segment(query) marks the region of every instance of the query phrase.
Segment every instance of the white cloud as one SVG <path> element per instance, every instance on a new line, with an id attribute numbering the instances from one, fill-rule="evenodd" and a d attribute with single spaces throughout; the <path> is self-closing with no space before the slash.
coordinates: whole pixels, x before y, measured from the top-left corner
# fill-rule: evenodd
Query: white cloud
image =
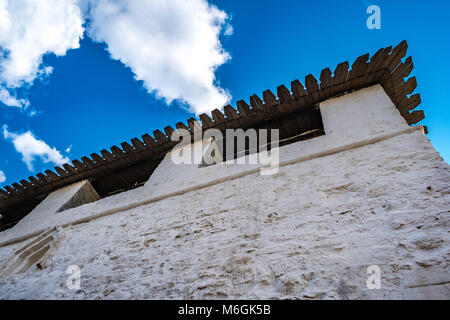
<path id="1" fill-rule="evenodd" d="M 224 35 L 229 36 L 231 36 L 233 34 L 234 30 L 232 26 L 233 25 L 227 24 L 225 30 Z"/>
<path id="2" fill-rule="evenodd" d="M 231 58 L 223 49 L 219 40 L 219 35 L 227 20 L 227 14 L 204 0 L 131 0 L 127 1 L 107 0 L 90 1 L 90 8 L 86 9 L 88 13 L 88 34 L 94 41 L 105 42 L 112 59 L 119 60 L 131 69 L 135 75 L 136 80 L 142 80 L 146 89 L 150 92 L 156 93 L 157 97 L 165 99 L 168 104 L 177 99 L 190 105 L 192 110 L 198 114 L 222 107 L 231 99 L 229 93 L 215 84 L 215 70 Z M 228 33 L 232 32 L 229 27 Z"/>
<path id="3" fill-rule="evenodd" d="M 27 167 L 30 171 L 33 171 L 33 161 L 38 157 L 45 163 L 53 163 L 56 165 L 61 165 L 70 161 L 67 157 L 63 157 L 59 151 L 55 148 L 50 147 L 43 141 L 38 139 L 34 136 L 32 132 L 28 131 L 24 133 L 20 134 L 8 131 L 7 125 L 3 125 L 3 135 L 6 140 L 11 140 L 17 152 L 19 152 L 22 156 L 22 160 L 26 163 Z"/>
<path id="4" fill-rule="evenodd" d="M 79 41 L 84 31 L 82 14 L 76 0 L 0 0 L 0 101 L 9 106 L 24 108 L 30 103 L 25 99 L 19 99 L 12 97 L 7 89 L 12 89 L 31 84 L 37 78 L 51 74 L 52 68 L 48 66 L 42 66 L 42 56 L 50 52 L 58 56 L 64 56 L 67 50 L 79 47 Z"/>
<path id="5" fill-rule="evenodd" d="M 70 153 L 72 149 L 73 145 L 72 144 L 65 149 L 65 153 Z"/>
<path id="6" fill-rule="evenodd" d="M 67 50 L 77 48 L 84 33 L 84 21 L 89 22 L 88 35 L 95 41 L 105 43 L 112 59 L 118 60 L 131 69 L 137 80 L 142 80 L 146 89 L 169 104 L 174 100 L 179 100 L 189 105 L 191 110 L 198 114 L 226 105 L 231 98 L 229 93 L 218 85 L 215 76 L 216 69 L 230 59 L 229 54 L 222 48 L 219 38 L 221 31 L 225 35 L 231 35 L 233 31 L 226 13 L 204 0 L 0 0 L 0 101 L 9 106 L 25 109 L 29 106 L 29 100 L 17 98 L 14 93 L 17 88 L 31 85 L 35 80 L 50 75 L 53 67 L 43 65 L 42 60 L 44 55 L 50 53 L 60 56 L 66 55 Z"/>
<path id="7" fill-rule="evenodd" d="M 0 183 L 2 183 L 6 181 L 6 176 L 2 170 L 0 170 Z"/>
<path id="8" fill-rule="evenodd" d="M 24 108 L 24 109 L 28 107 L 29 103 L 29 101 L 25 99 L 19 99 L 11 95 L 9 91 L 7 89 L 0 87 L 0 102 L 12 107 Z"/>

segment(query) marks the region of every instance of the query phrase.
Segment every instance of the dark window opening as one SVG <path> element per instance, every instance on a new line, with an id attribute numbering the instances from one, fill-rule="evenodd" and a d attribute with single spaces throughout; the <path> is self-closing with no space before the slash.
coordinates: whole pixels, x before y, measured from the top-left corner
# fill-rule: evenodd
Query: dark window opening
<path id="1" fill-rule="evenodd" d="M 239 151 L 238 138 L 234 137 L 234 150 L 227 150 L 226 134 L 223 132 L 223 141 L 213 141 L 222 145 L 222 154 L 220 155 L 221 161 L 210 164 L 204 162 L 198 167 L 204 167 L 225 161 L 234 160 L 241 157 L 267 150 L 270 151 L 275 142 L 281 147 L 289 144 L 314 138 L 325 134 L 322 118 L 319 106 L 317 105 L 310 108 L 292 113 L 288 115 L 275 119 L 269 120 L 253 128 L 257 131 L 255 136 L 245 135 L 245 146 Z M 267 139 L 261 141 L 258 133 L 258 129 L 267 129 Z M 274 141 L 270 129 L 279 129 L 279 134 L 278 140 Z M 250 147 L 250 139 L 256 139 L 257 143 L 257 148 L 252 150 Z M 243 129 L 245 133 L 247 129 Z M 213 150 L 217 150 L 215 147 Z"/>
<path id="2" fill-rule="evenodd" d="M 154 171 L 165 157 L 163 156 L 156 159 L 150 159 L 146 161 L 142 161 L 125 168 L 107 173 L 107 174 L 96 177 L 90 180 L 92 185 L 102 199 L 103 198 L 127 191 L 143 186 L 147 182 Z"/>

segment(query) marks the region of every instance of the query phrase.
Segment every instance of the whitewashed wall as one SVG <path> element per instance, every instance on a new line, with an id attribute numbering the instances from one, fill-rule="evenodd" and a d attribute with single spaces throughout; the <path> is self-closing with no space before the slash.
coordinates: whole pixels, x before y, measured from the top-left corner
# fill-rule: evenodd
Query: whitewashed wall
<path id="1" fill-rule="evenodd" d="M 0 281 L 0 298 L 255 298 L 449 298 L 449 243 L 450 177 L 449 168 L 419 129 L 409 128 L 381 87 L 377 85 L 320 104 L 326 135 L 283 147 L 280 151 L 281 166 L 277 175 L 261 176 L 257 166 L 216 165 L 199 169 L 197 165 L 174 166 L 168 155 L 155 172 L 145 186 L 56 214 L 45 219 L 31 218 L 0 234 L 0 263 L 7 261 L 14 251 L 33 239 L 32 235 L 54 226 L 62 226 L 59 242 L 42 270 L 33 269 Z M 81 290 L 66 289 L 66 267 L 76 264 L 82 268 Z M 368 265 L 378 265 L 381 270 L 381 290 L 368 290 L 366 285 Z"/>

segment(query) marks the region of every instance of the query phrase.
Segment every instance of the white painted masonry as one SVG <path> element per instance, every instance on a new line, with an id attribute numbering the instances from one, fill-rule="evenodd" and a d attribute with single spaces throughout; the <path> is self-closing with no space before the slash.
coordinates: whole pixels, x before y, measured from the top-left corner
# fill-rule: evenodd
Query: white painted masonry
<path id="1" fill-rule="evenodd" d="M 65 208 L 77 207 L 83 204 L 93 202 L 98 200 L 99 196 L 88 180 L 84 180 L 62 188 L 50 194 L 26 216 L 16 225 L 17 229 L 20 229 L 23 224 L 25 229 L 32 225 L 36 225 L 44 221 L 52 221 L 54 216 L 60 212 L 65 211 Z"/>
<path id="2" fill-rule="evenodd" d="M 435 298 L 446 299 L 450 298 L 448 266 L 450 253 L 449 247 L 450 175 L 448 166 L 430 144 L 419 126 L 410 128 L 380 86 L 378 85 L 323 102 L 320 106 L 326 134 L 310 140 L 295 143 L 280 148 L 280 168 L 277 174 L 270 176 L 260 175 L 260 165 L 236 165 L 218 164 L 201 168 L 196 165 L 174 165 L 168 154 L 146 184 L 142 187 L 57 213 L 26 218 L 13 228 L 0 233 L 0 267 L 18 250 L 50 227 L 59 227 L 59 245 L 41 271 L 35 268 L 0 281 L 0 298 L 67 298 L 71 299 L 122 298 L 144 299 L 165 298 L 316 298 L 320 299 Z M 66 270 L 69 265 L 79 265 L 81 269 L 81 290 L 75 291 L 65 288 Z M 375 264 L 381 268 L 381 289 L 368 290 L 366 268 Z"/>

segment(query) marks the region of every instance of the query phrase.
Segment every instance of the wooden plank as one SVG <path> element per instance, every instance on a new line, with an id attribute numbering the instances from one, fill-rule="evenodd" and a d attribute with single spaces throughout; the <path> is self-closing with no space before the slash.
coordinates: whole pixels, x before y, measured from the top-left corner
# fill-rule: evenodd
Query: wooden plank
<path id="1" fill-rule="evenodd" d="M 263 93 L 263 99 L 265 104 L 264 104 L 263 108 L 267 111 L 271 111 L 273 109 L 271 108 L 275 106 L 278 104 L 277 97 L 270 91 L 272 90 L 265 90 Z"/>
<path id="2" fill-rule="evenodd" d="M 321 71 L 320 80 L 320 89 L 322 90 L 328 88 L 332 85 L 332 73 L 330 69 L 331 68 L 326 68 Z"/>
<path id="3" fill-rule="evenodd" d="M 139 152 L 143 151 L 145 148 L 145 146 L 143 142 L 139 139 L 135 137 L 136 138 L 131 139 L 132 144 L 136 151 Z M 97 162 L 97 161 L 94 157 L 93 159 Z M 92 158 L 92 155 L 91 156 Z"/>
<path id="4" fill-rule="evenodd" d="M 38 186 L 41 182 L 39 180 L 32 176 L 31 175 L 28 179 L 34 186 Z M 66 164 L 62 166 L 68 165 Z"/>
<path id="5" fill-rule="evenodd" d="M 124 153 L 122 149 L 115 145 L 113 145 L 110 149 L 112 153 L 116 158 L 120 158 L 124 156 Z"/>
<path id="6" fill-rule="evenodd" d="M 319 85 L 317 79 L 311 74 L 310 74 L 305 77 L 305 83 L 306 89 L 308 93 L 312 100 L 310 103 L 314 103 L 318 102 L 319 98 L 319 94 L 318 93 L 319 89 Z"/>
<path id="7" fill-rule="evenodd" d="M 224 116 L 222 112 L 218 109 L 214 109 L 212 112 L 212 114 L 215 126 L 217 124 L 221 124 L 225 122 L 226 121 Z"/>
<path id="8" fill-rule="evenodd" d="M 392 76 L 392 81 L 394 85 L 395 88 L 399 86 L 404 82 L 404 78 L 408 77 L 412 71 L 414 66 L 413 62 L 411 57 L 409 57 L 405 60 L 406 61 L 402 63 L 393 71 Z"/>
<path id="9" fill-rule="evenodd" d="M 109 150 L 104 149 L 100 151 L 102 152 L 101 153 L 104 159 L 105 157 L 106 161 L 109 161 L 110 162 L 115 160 L 114 156 L 108 151 Z"/>
<path id="10" fill-rule="evenodd" d="M 409 57 L 405 59 L 405 61 L 400 63 L 391 74 L 393 75 L 396 74 L 403 73 L 409 65 L 413 64 L 412 58 L 410 55 Z"/>
<path id="11" fill-rule="evenodd" d="M 0 195 L 1 195 L 5 198 L 11 197 L 10 196 L 10 194 L 2 188 L 0 188 Z"/>
<path id="12" fill-rule="evenodd" d="M 352 80 L 364 74 L 367 69 L 368 65 L 368 61 L 371 54 L 367 53 L 358 57 L 354 62 L 351 67 L 351 69 L 349 72 L 348 79 L 346 80 Z"/>
<path id="13" fill-rule="evenodd" d="M 363 87 L 366 81 L 365 80 L 364 75 L 366 71 L 368 66 L 368 61 L 370 56 L 368 53 L 366 54 L 358 57 L 352 65 L 348 75 L 347 84 L 347 90 L 352 90 L 356 88 L 357 89 Z"/>
<path id="14" fill-rule="evenodd" d="M 405 95 L 409 95 L 415 90 L 417 86 L 417 82 L 415 77 L 412 77 L 407 80 L 407 81 L 402 83 L 396 90 L 396 95 L 405 96 Z"/>
<path id="15" fill-rule="evenodd" d="M 405 98 L 401 95 L 396 92 L 396 88 L 403 83 L 403 79 L 399 77 L 399 71 L 404 70 L 405 63 L 408 63 L 407 58 L 403 64 L 401 60 L 406 53 L 407 47 L 406 41 L 402 41 L 399 45 L 395 47 L 392 51 L 383 61 L 380 65 L 384 72 L 380 72 L 379 77 L 377 81 L 381 84 L 386 92 L 391 98 L 395 104 L 399 104 Z"/>
<path id="16" fill-rule="evenodd" d="M 189 127 L 184 124 L 185 123 L 179 122 L 176 124 L 176 128 L 178 129 L 185 130 L 189 131 Z"/>
<path id="17" fill-rule="evenodd" d="M 240 117 L 244 116 L 248 116 L 246 115 L 250 114 L 250 107 L 244 100 L 240 100 L 236 102 L 237 106 L 237 109 L 239 113 Z"/>
<path id="18" fill-rule="evenodd" d="M 86 167 L 85 166 L 83 163 L 78 160 L 73 160 L 72 162 L 75 167 L 78 171 L 79 172 L 80 172 L 84 171 Z"/>
<path id="19" fill-rule="evenodd" d="M 260 120 L 264 120 L 265 118 L 265 114 L 264 103 L 262 99 L 257 95 L 256 94 L 252 94 L 249 99 L 252 112 L 253 113 L 255 118 Z"/>
<path id="20" fill-rule="evenodd" d="M 401 95 L 396 93 L 393 99 L 392 97 L 391 99 L 395 104 L 397 107 L 398 108 L 407 104 L 408 104 L 408 97 L 405 95 Z"/>
<path id="21" fill-rule="evenodd" d="M 85 167 L 90 168 L 94 168 L 95 166 L 95 165 L 94 161 L 89 158 L 85 156 L 81 158 L 82 161 L 85 166 Z"/>
<path id="22" fill-rule="evenodd" d="M 261 112 L 264 110 L 263 105 L 264 104 L 263 101 L 258 95 L 254 94 L 250 97 L 250 104 L 253 110 Z"/>
<path id="23" fill-rule="evenodd" d="M 163 133 L 159 130 L 155 130 L 154 132 L 153 130 L 153 135 L 156 140 L 157 144 L 160 144 L 166 142 L 168 139 L 164 133 Z"/>
<path id="24" fill-rule="evenodd" d="M 401 63 L 401 60 L 405 55 L 408 47 L 406 41 L 403 41 L 393 49 L 391 53 L 386 59 L 382 67 L 388 68 L 389 72 L 384 73 L 380 80 L 380 82 L 390 95 L 395 92 L 396 84 L 392 82 L 391 76 L 391 72 L 398 68 Z"/>
<path id="25" fill-rule="evenodd" d="M 128 143 L 126 142 L 122 142 L 121 145 L 123 151 L 125 151 L 125 153 L 130 154 L 134 154 L 135 152 L 134 148 Z"/>
<path id="26" fill-rule="evenodd" d="M 280 103 L 288 103 L 292 101 L 293 99 L 290 92 L 286 87 L 285 85 L 281 85 L 277 87 L 277 95 L 279 99 Z"/>
<path id="27" fill-rule="evenodd" d="M 286 86 L 282 85 L 281 85 L 277 87 L 277 93 L 278 99 L 280 103 L 277 108 L 278 113 L 279 115 L 284 114 L 286 114 L 295 111 L 296 104 L 294 103 L 294 99 L 289 90 Z"/>
<path id="28" fill-rule="evenodd" d="M 39 180 L 32 176 L 27 178 L 29 179 L 27 180 L 31 180 L 30 181 L 33 185 L 34 186 L 36 187 L 37 186 L 40 184 Z"/>
<path id="29" fill-rule="evenodd" d="M 46 170 L 45 173 L 47 176 L 48 177 L 53 181 L 55 181 L 59 179 L 59 176 L 57 174 L 50 170 Z"/>
<path id="30" fill-rule="evenodd" d="M 23 193 L 25 190 L 25 188 L 21 185 L 17 183 L 13 183 L 12 185 L 15 189 L 16 190 L 20 193 Z"/>
<path id="31" fill-rule="evenodd" d="M 28 181 L 24 179 L 23 179 L 21 180 L 20 181 L 20 182 L 24 188 L 29 189 L 31 189 L 33 187 L 32 183 L 31 183 Z"/>
<path id="32" fill-rule="evenodd" d="M 374 83 L 378 82 L 385 73 L 389 73 L 389 70 L 382 66 L 384 65 L 392 50 L 392 46 L 388 46 L 390 47 L 385 48 L 380 52 L 382 53 L 377 52 L 375 57 L 373 57 L 369 63 L 368 70 L 370 74 L 370 80 L 373 84 Z"/>
<path id="33" fill-rule="evenodd" d="M 174 129 L 170 126 L 166 126 L 164 129 L 165 133 L 168 138 L 168 140 L 171 140 L 172 142 L 172 136 L 175 132 L 175 135 L 177 135 L 175 129 Z"/>
<path id="34" fill-rule="evenodd" d="M 295 103 L 297 111 L 298 110 L 300 110 L 306 107 L 311 99 L 309 99 L 308 95 L 301 82 L 297 79 L 291 82 L 291 91 L 293 95 L 294 99 L 297 103 Z"/>
<path id="35" fill-rule="evenodd" d="M 176 125 L 177 131 L 179 137 L 179 141 L 181 141 L 183 136 L 186 134 L 189 134 L 189 140 L 191 134 L 189 129 L 184 123 L 180 122 L 179 121 Z M 155 153 L 157 154 L 159 153 L 159 149 L 157 148 L 155 148 Z"/>
<path id="36" fill-rule="evenodd" d="M 41 184 L 45 184 L 50 181 L 44 174 L 40 173 L 39 173 L 36 175 L 39 180 Z"/>
<path id="37" fill-rule="evenodd" d="M 90 155 L 93 160 L 94 160 L 97 166 L 102 164 L 106 162 L 106 160 L 102 157 L 96 153 L 93 153 Z"/>
<path id="38" fill-rule="evenodd" d="M 199 117 L 202 123 L 202 127 L 205 129 L 211 128 L 213 125 L 212 119 L 206 114 L 204 113 L 199 116 Z"/>
<path id="39" fill-rule="evenodd" d="M 228 120 L 231 121 L 230 124 L 231 127 L 242 127 L 244 124 L 244 122 L 241 122 L 240 118 L 245 116 L 241 115 L 243 114 L 238 114 L 237 110 L 230 105 L 226 105 L 225 107 L 224 105 L 224 112 Z"/>
<path id="40" fill-rule="evenodd" d="M 345 89 L 345 84 L 347 77 L 349 65 L 347 61 L 344 62 L 339 64 L 338 64 L 334 72 L 334 75 L 332 79 L 332 86 L 330 89 L 330 95 L 333 96 L 337 94 L 343 93 Z"/>
<path id="41" fill-rule="evenodd" d="M 226 105 L 224 108 L 225 116 L 226 114 L 227 119 L 237 119 L 239 116 L 236 110 L 230 105 Z"/>
<path id="42" fill-rule="evenodd" d="M 382 59 L 383 53 L 385 50 L 385 48 L 381 48 L 371 57 L 367 67 L 367 73 L 370 73 L 376 70 L 377 63 L 378 65 Z"/>
<path id="43" fill-rule="evenodd" d="M 330 96 L 330 88 L 332 84 L 332 73 L 330 69 L 326 68 L 321 71 L 320 80 L 320 91 L 319 96 L 321 100 L 325 100 L 329 98 Z"/>
<path id="44" fill-rule="evenodd" d="M 189 120 L 188 118 L 188 125 L 193 139 L 197 140 L 197 139 L 201 138 L 199 135 L 202 131 L 200 123 L 195 119 L 194 118 L 190 118 Z"/>
<path id="45" fill-rule="evenodd" d="M 416 110 L 418 111 L 414 111 L 409 114 L 405 116 L 405 120 L 409 123 L 408 124 L 412 125 L 417 123 L 424 119 L 425 117 L 423 110 Z"/>
<path id="46" fill-rule="evenodd" d="M 12 195 L 16 195 L 20 192 L 19 191 L 14 189 L 13 187 L 8 185 L 9 186 L 5 186 L 4 189 L 10 193 Z"/>
<path id="47" fill-rule="evenodd" d="M 334 75 L 332 79 L 332 82 L 334 86 L 342 84 L 346 81 L 347 77 L 348 71 L 349 66 L 348 61 L 344 61 L 346 62 L 340 63 L 338 64 L 335 70 Z"/>
<path id="48" fill-rule="evenodd" d="M 303 99 L 303 97 L 307 95 L 307 93 L 300 81 L 296 79 L 297 80 L 292 81 L 291 84 L 291 90 L 293 94 L 293 96 L 295 100 L 299 100 Z"/>
<path id="49" fill-rule="evenodd" d="M 408 112 L 414 109 L 421 103 L 421 99 L 420 94 L 414 94 L 409 97 L 407 101 L 404 105 L 398 106 L 399 111 L 402 115 L 405 114 L 410 113 Z"/>
<path id="50" fill-rule="evenodd" d="M 401 63 L 401 59 L 405 56 L 407 51 L 408 45 L 406 40 L 403 40 L 402 42 L 393 49 L 391 54 L 391 58 L 387 67 L 391 72 L 394 71 L 397 66 Z"/>
<path id="51" fill-rule="evenodd" d="M 76 169 L 72 166 L 68 164 L 63 164 L 64 169 L 70 174 L 68 175 L 72 175 L 76 173 L 77 173 Z"/>
<path id="52" fill-rule="evenodd" d="M 191 132 L 194 132 L 194 130 L 198 130 L 200 132 L 202 127 L 201 126 L 201 125 L 197 120 L 193 118 L 189 118 L 188 121 L 188 125 L 190 129 Z"/>
<path id="53" fill-rule="evenodd" d="M 158 152 L 160 150 L 158 146 L 158 145 L 153 137 L 147 133 L 143 135 L 142 134 L 142 139 L 144 142 L 146 146 L 146 148 L 150 151 L 148 152 L 154 153 Z M 188 130 L 187 128 L 186 126 L 186 130 Z"/>
<path id="54" fill-rule="evenodd" d="M 377 62 L 375 66 L 374 64 L 372 71 L 380 70 L 386 68 L 387 68 L 392 51 L 392 46 L 389 46 L 384 49 Z M 371 64 L 369 64 L 369 67 L 371 67 Z"/>
<path id="55" fill-rule="evenodd" d="M 57 167 L 56 165 L 55 170 L 61 177 L 69 175 L 68 174 L 68 172 L 60 167 L 58 165 Z"/>

